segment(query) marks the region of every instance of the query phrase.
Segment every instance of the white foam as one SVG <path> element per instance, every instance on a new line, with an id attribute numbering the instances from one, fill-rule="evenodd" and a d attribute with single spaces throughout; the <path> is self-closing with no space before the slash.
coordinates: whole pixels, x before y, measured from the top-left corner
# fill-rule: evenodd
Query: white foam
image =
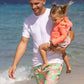
<path id="1" fill-rule="evenodd" d="M 32 68 L 33 67 L 26 67 L 28 66 L 22 67 L 24 66 L 17 68 L 16 73 L 15 71 L 15 75 L 16 79 L 14 80 L 15 79 L 10 79 L 8 75 L 8 71 L 9 69 L 4 71 L 1 73 L 0 74 L 0 84 L 11 84 L 18 81 L 28 80 L 31 79 L 32 75 L 33 77 Z"/>

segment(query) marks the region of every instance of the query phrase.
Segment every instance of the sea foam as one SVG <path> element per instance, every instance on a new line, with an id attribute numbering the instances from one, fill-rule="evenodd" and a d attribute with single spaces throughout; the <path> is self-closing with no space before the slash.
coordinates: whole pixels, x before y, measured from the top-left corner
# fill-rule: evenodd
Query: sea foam
<path id="1" fill-rule="evenodd" d="M 22 67 L 18 67 L 15 73 L 15 75 L 16 79 L 14 80 L 15 79 L 10 79 L 8 75 L 8 71 L 9 69 L 2 72 L 2 74 L 0 71 L 0 84 L 11 84 L 19 81 L 30 80 L 33 76 L 32 67 L 31 66 L 29 67 L 25 66 L 25 68 L 23 65 Z"/>

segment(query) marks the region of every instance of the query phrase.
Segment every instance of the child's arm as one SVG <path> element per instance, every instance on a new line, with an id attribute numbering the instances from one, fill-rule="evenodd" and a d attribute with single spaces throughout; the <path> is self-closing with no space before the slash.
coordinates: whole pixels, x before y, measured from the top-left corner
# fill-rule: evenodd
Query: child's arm
<path id="1" fill-rule="evenodd" d="M 68 46 L 63 48 L 61 47 L 57 47 L 57 48 L 53 46 L 53 51 L 55 52 L 59 52 L 57 51 L 61 52 L 59 51 L 64 52 L 65 50 L 70 44 Z M 75 35 L 72 29 L 68 31 L 68 35 L 70 38 L 72 43 L 72 39 L 73 40 Z"/>
<path id="2" fill-rule="evenodd" d="M 68 27 L 66 23 L 62 24 L 60 24 L 57 28 L 60 35 L 60 37 L 59 35 L 56 39 L 55 37 L 52 39 L 51 40 L 53 45 L 55 45 L 59 43 L 60 43 L 66 39 L 67 35 L 67 29 Z M 55 34 L 55 31 L 54 32 Z M 56 30 L 56 32 L 57 32 L 57 31 Z"/>

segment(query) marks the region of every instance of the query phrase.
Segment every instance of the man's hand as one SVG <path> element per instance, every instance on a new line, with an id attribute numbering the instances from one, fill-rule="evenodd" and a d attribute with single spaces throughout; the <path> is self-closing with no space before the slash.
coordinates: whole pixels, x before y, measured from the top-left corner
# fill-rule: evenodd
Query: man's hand
<path id="1" fill-rule="evenodd" d="M 52 42 L 52 40 L 50 40 L 50 45 L 49 50 L 54 52 L 58 52 L 59 50 L 59 48 L 57 47 L 59 47 L 57 43 L 57 45 L 53 45 Z"/>
<path id="2" fill-rule="evenodd" d="M 16 66 L 12 66 L 9 71 L 9 77 L 13 79 L 16 79 L 14 76 L 16 68 Z"/>

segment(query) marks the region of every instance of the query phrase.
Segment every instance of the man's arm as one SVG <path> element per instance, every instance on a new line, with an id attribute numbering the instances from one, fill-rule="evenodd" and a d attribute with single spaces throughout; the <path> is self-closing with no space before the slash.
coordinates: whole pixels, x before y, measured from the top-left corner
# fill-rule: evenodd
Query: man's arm
<path id="1" fill-rule="evenodd" d="M 15 79 L 14 75 L 16 68 L 17 65 L 24 54 L 26 50 L 29 39 L 29 38 L 22 37 L 20 42 L 18 46 L 17 47 L 14 60 L 12 65 L 9 71 L 9 77 L 13 79 Z"/>

